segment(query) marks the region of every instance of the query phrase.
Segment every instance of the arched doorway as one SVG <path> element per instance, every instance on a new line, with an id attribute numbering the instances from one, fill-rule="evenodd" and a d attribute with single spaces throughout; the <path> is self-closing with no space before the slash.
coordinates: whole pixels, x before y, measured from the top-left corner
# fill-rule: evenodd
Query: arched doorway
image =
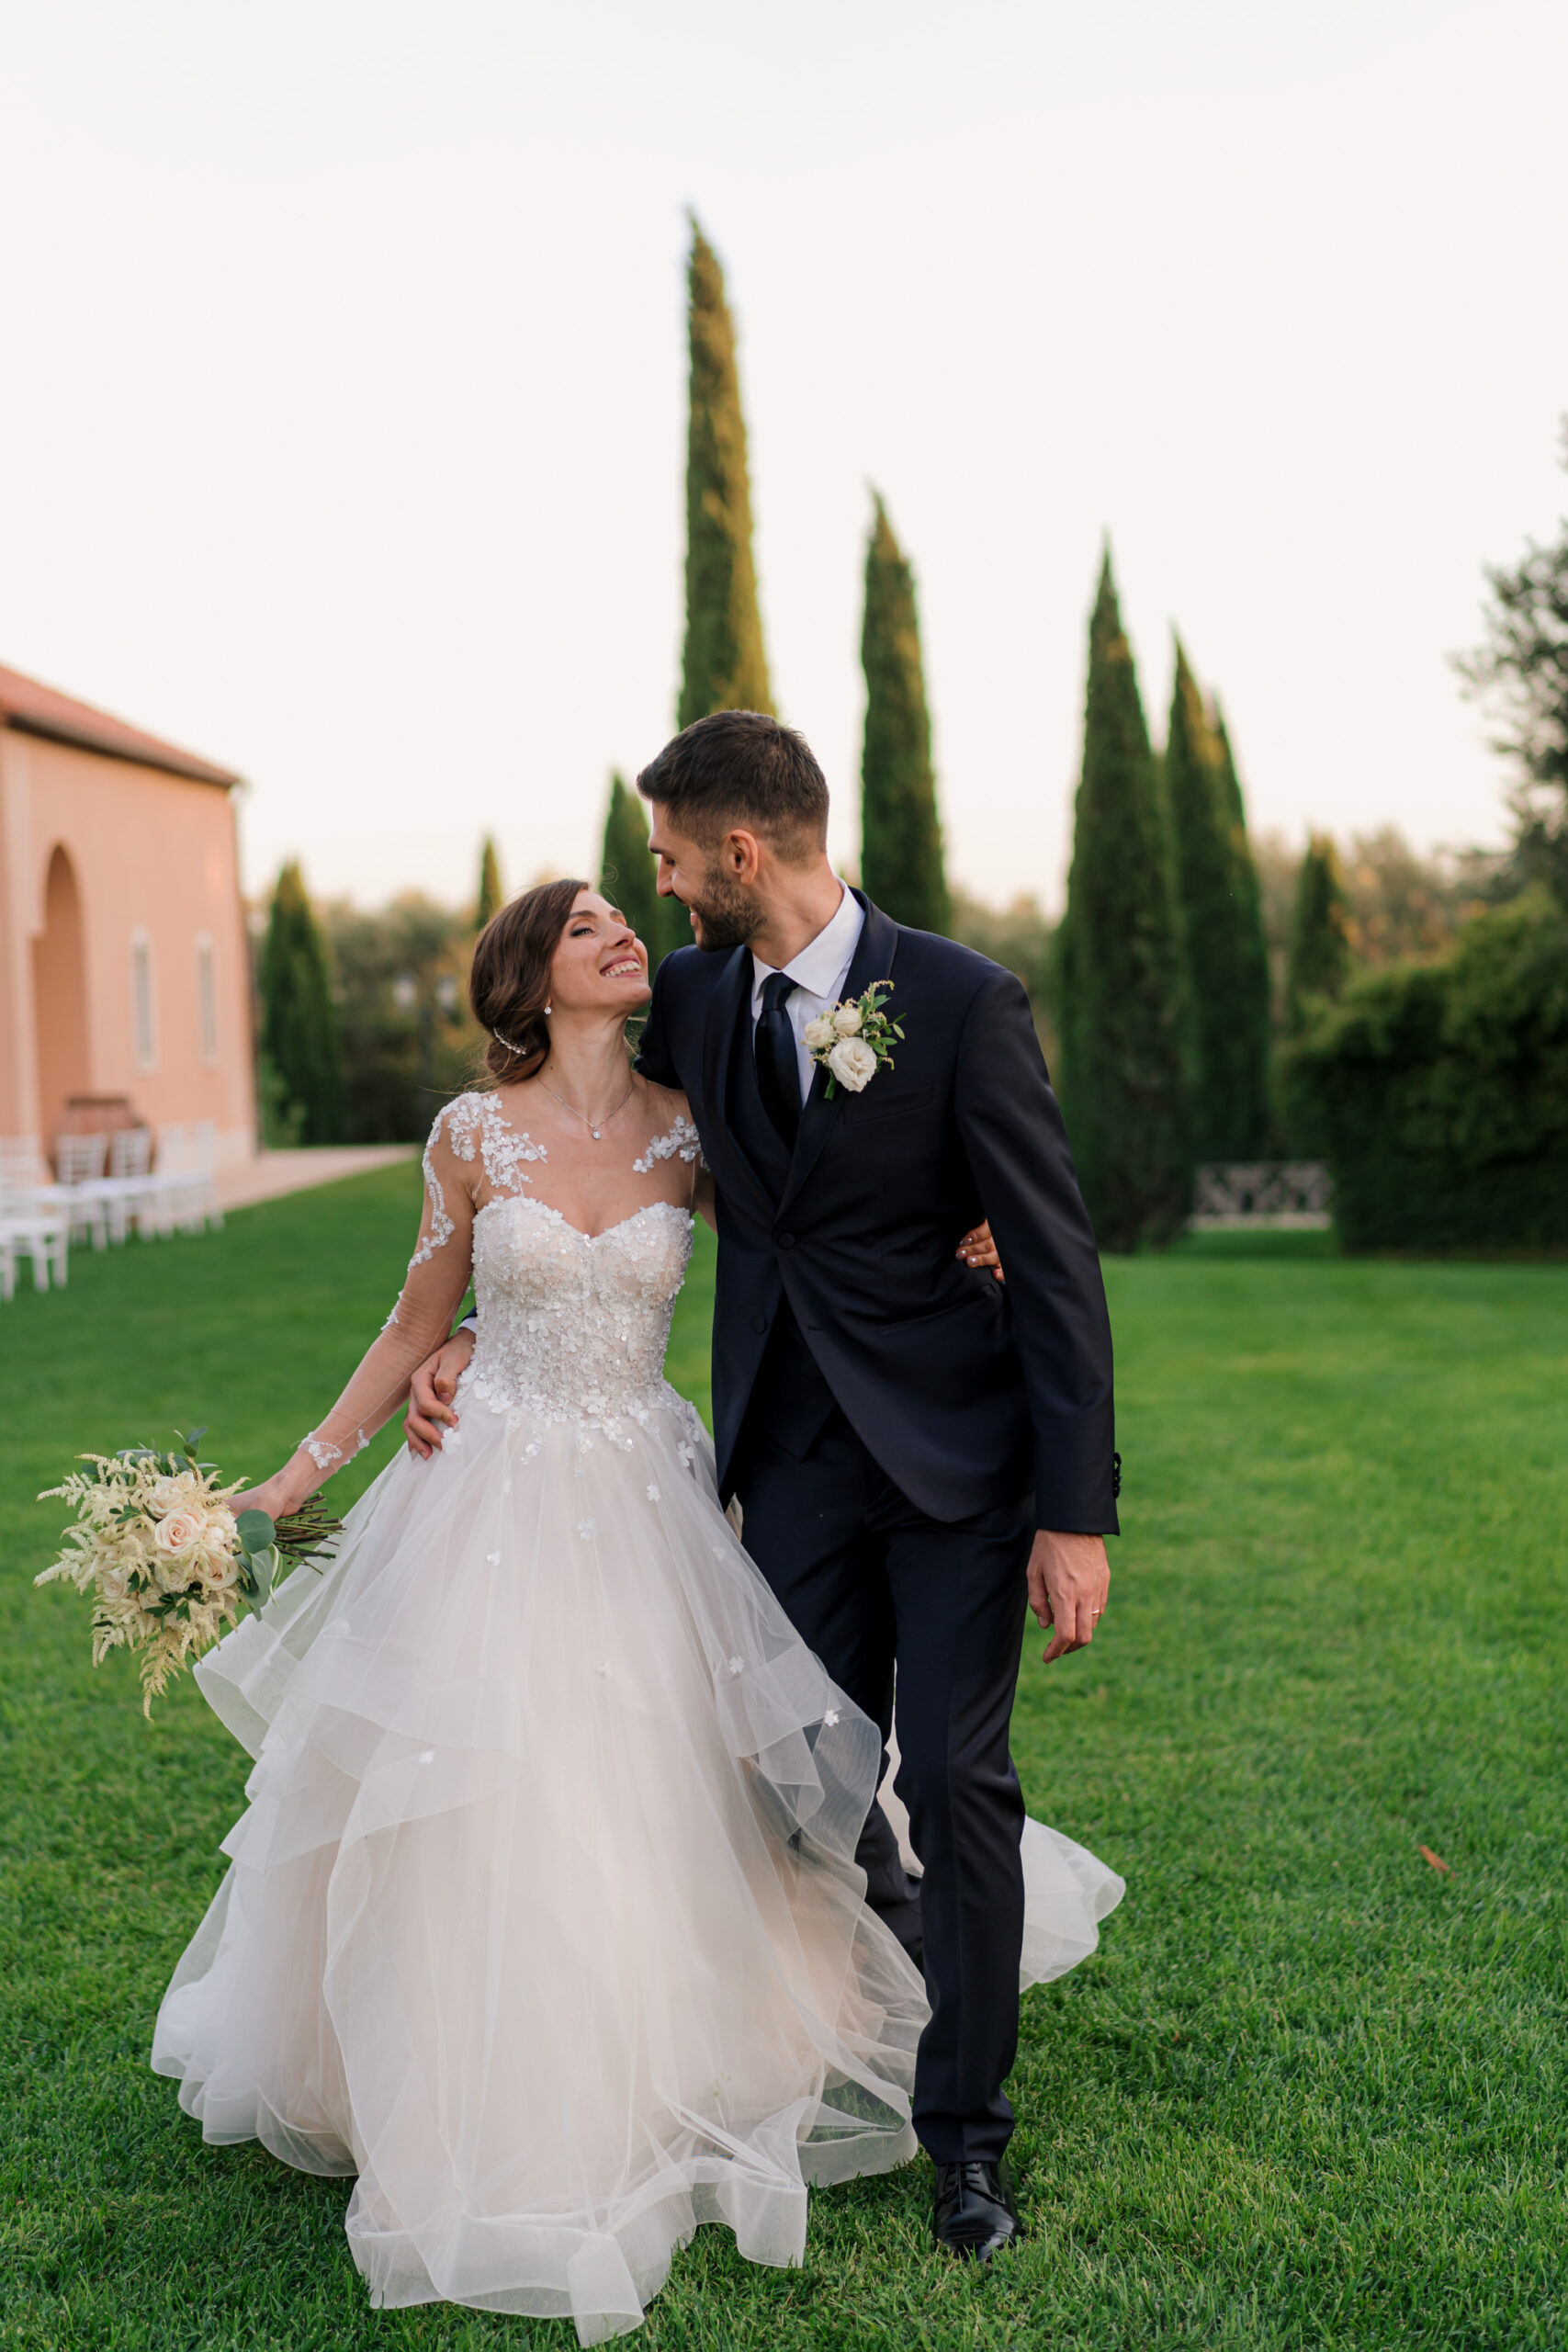
<path id="1" fill-rule="evenodd" d="M 63 846 L 54 847 L 46 876 L 44 929 L 33 942 L 33 970 L 39 1114 L 43 1149 L 51 1150 L 63 1117 L 68 1098 L 89 1091 L 90 1074 L 84 939 L 80 893 L 72 862 Z"/>

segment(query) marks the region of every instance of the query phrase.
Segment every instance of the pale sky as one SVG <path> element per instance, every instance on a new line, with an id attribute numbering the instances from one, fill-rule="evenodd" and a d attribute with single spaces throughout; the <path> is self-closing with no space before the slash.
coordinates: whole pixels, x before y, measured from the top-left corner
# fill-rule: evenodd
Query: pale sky
<path id="1" fill-rule="evenodd" d="M 1173 624 L 1227 707 L 1256 828 L 1400 826 L 1419 844 L 1498 838 L 1500 772 L 1444 658 L 1476 637 L 1483 566 L 1551 531 L 1568 496 L 1555 451 L 1568 383 L 1562 191 L 1568 12 L 1562 0 L 793 0 L 786 6 L 514 0 L 0 0 L 0 219 L 6 223 L 6 360 L 0 370 L 0 659 L 244 772 L 246 879 L 257 888 L 294 852 L 318 893 L 470 895 L 481 832 L 494 829 L 509 886 L 594 862 L 609 767 L 639 765 L 671 731 L 682 621 L 685 205 L 694 205 L 725 262 L 739 328 L 765 624 L 779 708 L 817 747 L 835 796 L 835 848 L 854 853 L 863 694 L 857 647 L 869 481 L 881 488 L 918 573 L 951 872 L 987 897 L 1061 896 L 1080 738 L 1084 622 L 1109 529 L 1152 725 L 1163 732 Z"/>

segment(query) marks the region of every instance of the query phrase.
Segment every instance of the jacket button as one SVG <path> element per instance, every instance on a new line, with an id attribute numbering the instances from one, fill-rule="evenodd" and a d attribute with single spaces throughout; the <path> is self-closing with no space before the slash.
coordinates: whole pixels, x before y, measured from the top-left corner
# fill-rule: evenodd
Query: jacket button
<path id="1" fill-rule="evenodd" d="M 752 1319 L 752 1329 L 759 1334 L 765 1332 L 768 1327 L 768 1317 L 763 1315 L 757 1315 Z"/>
<path id="2" fill-rule="evenodd" d="M 795 1238 L 792 1232 L 784 1232 L 776 1237 L 777 1247 L 782 1250 L 787 1251 L 793 1250 L 795 1243 Z"/>

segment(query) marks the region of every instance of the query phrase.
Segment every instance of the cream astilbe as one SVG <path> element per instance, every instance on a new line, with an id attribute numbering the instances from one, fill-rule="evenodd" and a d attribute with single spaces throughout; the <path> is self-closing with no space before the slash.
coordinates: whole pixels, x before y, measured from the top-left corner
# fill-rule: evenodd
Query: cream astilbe
<path id="1" fill-rule="evenodd" d="M 38 1498 L 64 1499 L 75 1508 L 75 1522 L 66 1530 L 60 1556 L 33 1580 L 39 1585 L 62 1580 L 91 1600 L 94 1666 L 118 1646 L 140 1651 L 144 1715 L 187 1661 L 209 1649 L 238 1618 L 243 1603 L 265 1599 L 276 1546 L 295 1559 L 306 1557 L 337 1524 L 308 1510 L 309 1530 L 276 1525 L 259 1510 L 234 1516 L 226 1506 L 247 1482 L 222 1483 L 216 1466 L 196 1461 L 193 1438 L 182 1456 L 133 1447 L 115 1455 L 84 1454 L 85 1467 Z"/>

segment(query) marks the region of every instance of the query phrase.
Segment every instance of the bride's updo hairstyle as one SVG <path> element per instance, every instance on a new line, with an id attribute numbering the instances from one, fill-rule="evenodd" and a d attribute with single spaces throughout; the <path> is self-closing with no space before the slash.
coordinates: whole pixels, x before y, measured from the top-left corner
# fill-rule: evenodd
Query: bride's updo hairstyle
<path id="1" fill-rule="evenodd" d="M 580 878 L 566 878 L 536 886 L 504 905 L 487 924 L 476 943 L 470 968 L 469 995 L 474 1016 L 487 1035 L 483 1065 L 497 1084 L 509 1084 L 528 1078 L 541 1066 L 549 1050 L 547 1007 L 552 961 L 579 894 L 593 886 Z"/>

